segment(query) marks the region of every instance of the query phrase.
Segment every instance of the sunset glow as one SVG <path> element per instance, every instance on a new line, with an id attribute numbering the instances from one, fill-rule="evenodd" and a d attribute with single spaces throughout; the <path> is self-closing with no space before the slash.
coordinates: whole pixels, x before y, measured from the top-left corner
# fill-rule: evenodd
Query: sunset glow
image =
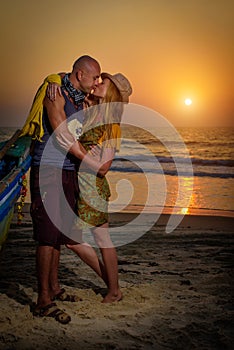
<path id="1" fill-rule="evenodd" d="M 190 106 L 192 104 L 192 100 L 190 98 L 186 98 L 184 102 L 186 104 L 184 105 Z"/>
<path id="2" fill-rule="evenodd" d="M 230 0 L 209 2 L 180 0 L 176 2 L 171 1 L 135 0 L 127 0 L 118 2 L 106 0 L 99 1 L 90 0 L 87 4 L 82 0 L 58 1 L 34 1 L 23 0 L 14 2 L 2 2 L 0 17 L 1 32 L 3 33 L 1 62 L 0 125 L 22 126 L 31 106 L 32 101 L 37 89 L 48 74 L 59 72 L 70 72 L 73 63 L 80 55 L 87 54 L 93 56 L 100 62 L 102 71 L 114 74 L 120 72 L 126 75 L 132 83 L 133 91 L 130 102 L 146 106 L 160 113 L 176 126 L 183 126 L 184 121 L 193 125 L 229 125 L 233 123 L 234 117 L 233 103 L 232 72 L 234 50 L 232 30 L 233 24 L 234 2 Z M 65 25 L 58 25 L 66 12 L 70 15 Z M 102 21 L 96 21 L 100 16 Z"/>

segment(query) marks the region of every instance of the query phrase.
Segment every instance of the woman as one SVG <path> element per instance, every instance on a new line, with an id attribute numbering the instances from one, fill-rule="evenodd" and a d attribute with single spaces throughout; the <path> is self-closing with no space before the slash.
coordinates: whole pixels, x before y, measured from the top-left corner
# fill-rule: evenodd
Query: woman
<path id="1" fill-rule="evenodd" d="M 95 89 L 92 94 L 86 102 L 90 105 L 94 106 L 84 110 L 85 120 L 83 126 L 83 132 L 78 142 L 70 151 L 77 157 L 82 160 L 78 173 L 78 177 L 80 192 L 78 200 L 78 224 L 82 228 L 89 227 L 101 252 L 102 258 L 102 263 L 98 258 L 95 251 L 90 245 L 83 243 L 68 245 L 66 246 L 72 250 L 98 274 L 104 280 L 108 287 L 108 292 L 103 300 L 104 304 L 121 300 L 122 294 L 119 287 L 118 278 L 118 264 L 116 250 L 111 241 L 109 233 L 108 214 L 108 200 L 110 196 L 110 191 L 108 183 L 105 176 L 110 167 L 116 151 L 119 149 L 119 141 L 121 133 L 120 128 L 120 123 L 123 110 L 123 103 L 128 103 L 132 90 L 131 86 L 128 80 L 120 73 L 113 75 L 106 73 L 101 74 L 102 81 Z M 93 147 L 101 145 L 101 152 L 90 151 Z"/>

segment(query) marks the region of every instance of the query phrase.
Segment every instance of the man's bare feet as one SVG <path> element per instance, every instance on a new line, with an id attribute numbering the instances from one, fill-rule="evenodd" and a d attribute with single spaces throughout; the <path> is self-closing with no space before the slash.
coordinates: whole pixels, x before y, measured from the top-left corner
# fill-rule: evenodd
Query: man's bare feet
<path id="1" fill-rule="evenodd" d="M 51 301 L 53 301 L 57 295 L 61 292 L 61 288 L 56 288 L 58 289 L 51 289 L 50 291 L 50 295 Z"/>

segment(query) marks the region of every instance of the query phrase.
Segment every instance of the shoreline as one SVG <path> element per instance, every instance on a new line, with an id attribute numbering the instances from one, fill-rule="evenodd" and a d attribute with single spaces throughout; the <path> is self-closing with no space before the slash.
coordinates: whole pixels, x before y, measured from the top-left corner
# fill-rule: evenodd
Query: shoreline
<path id="1" fill-rule="evenodd" d="M 234 211 L 218 209 L 196 209 L 190 208 L 186 209 L 182 208 L 175 208 L 174 211 L 175 211 L 173 215 L 190 216 L 198 216 L 219 217 L 225 217 L 234 218 Z M 173 208 L 169 207 L 160 208 L 159 207 L 157 211 L 153 211 L 151 208 L 145 209 L 141 206 L 128 206 L 130 207 L 119 212 L 120 213 L 130 213 L 134 214 L 134 213 L 138 214 L 144 209 L 146 213 L 150 214 L 171 215 L 173 211 Z M 112 212 L 109 213 L 112 214 Z"/>
<path id="2" fill-rule="evenodd" d="M 164 215 L 165 214 L 171 214 L 174 210 L 175 215 L 202 216 L 208 216 L 212 217 L 214 216 L 229 217 L 234 218 L 234 207 L 229 205 L 228 209 L 216 209 L 200 208 L 180 207 L 176 207 L 172 206 L 173 201 L 171 200 L 165 203 L 164 207 L 154 205 L 154 206 L 148 205 L 146 208 L 139 198 L 141 198 L 141 194 L 138 189 L 141 187 L 142 183 L 139 184 L 139 186 L 134 188 L 137 193 L 134 204 L 130 203 L 127 205 L 123 205 L 117 201 L 115 189 L 117 183 L 119 179 L 120 174 L 116 174 L 115 172 L 110 172 L 107 178 L 110 185 L 111 193 L 110 201 L 109 206 L 109 212 L 115 211 L 121 213 L 140 213 L 144 208 L 144 212 L 152 214 L 152 213 Z M 31 202 L 30 193 L 30 180 L 29 175 L 30 171 L 26 172 L 27 186 L 27 193 L 25 199 L 25 204 Z M 176 178 L 172 176 L 173 182 Z M 132 174 L 130 175 L 133 177 L 136 175 Z M 143 186 L 143 194 L 145 190 Z M 113 209 L 111 208 L 113 204 Z M 133 181 L 137 181 L 136 179 Z"/>
<path id="3" fill-rule="evenodd" d="M 181 212 L 183 208 L 179 208 L 175 211 L 177 212 L 172 215 L 175 215 L 183 217 L 191 217 L 195 216 L 202 217 L 204 216 L 209 218 L 218 217 L 228 218 L 233 219 L 234 217 L 234 211 L 223 210 L 205 209 L 189 209 L 189 211 L 185 213 Z M 145 213 L 151 215 L 157 215 L 168 217 L 172 214 L 173 208 L 169 207 L 159 208 L 159 210 L 155 212 L 152 211 L 152 209 L 145 209 L 141 206 L 129 206 L 125 209 L 117 212 L 114 212 L 110 211 L 109 214 L 111 216 L 116 216 L 124 214 L 139 215 L 143 209 Z M 30 204 L 31 204 L 29 194 L 27 193 L 23 209 L 23 212 L 29 212 Z M 16 208 L 15 211 L 17 210 Z"/>

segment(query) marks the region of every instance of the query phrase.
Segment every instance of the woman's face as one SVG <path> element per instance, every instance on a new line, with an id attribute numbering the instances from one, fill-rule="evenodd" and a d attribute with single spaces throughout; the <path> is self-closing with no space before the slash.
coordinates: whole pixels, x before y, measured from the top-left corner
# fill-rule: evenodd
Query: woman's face
<path id="1" fill-rule="evenodd" d="M 110 80 L 108 78 L 104 78 L 106 79 L 103 79 L 101 83 L 100 83 L 94 88 L 93 95 L 100 98 L 104 98 L 106 95 L 108 88 L 110 84 Z"/>

